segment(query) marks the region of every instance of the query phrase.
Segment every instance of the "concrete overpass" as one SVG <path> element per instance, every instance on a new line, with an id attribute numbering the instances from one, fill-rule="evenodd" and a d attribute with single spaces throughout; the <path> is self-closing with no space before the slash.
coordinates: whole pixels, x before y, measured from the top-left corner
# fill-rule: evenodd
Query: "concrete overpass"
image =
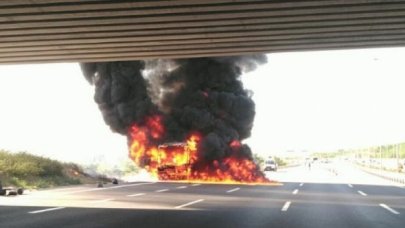
<path id="1" fill-rule="evenodd" d="M 180 58 L 247 54 L 251 53 L 356 48 L 405 46 L 405 0 L 148 0 L 137 1 L 123 0 L 13 0 L 0 2 L 0 64 L 51 62 L 102 61 L 127 60 L 157 58 Z"/>

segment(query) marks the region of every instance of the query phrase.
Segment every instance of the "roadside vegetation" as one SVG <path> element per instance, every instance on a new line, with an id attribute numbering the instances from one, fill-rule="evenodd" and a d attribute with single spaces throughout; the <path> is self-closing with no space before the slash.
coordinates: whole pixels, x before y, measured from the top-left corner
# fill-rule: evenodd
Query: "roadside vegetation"
<path id="1" fill-rule="evenodd" d="M 78 165 L 73 163 L 64 163 L 47 158 L 30 154 L 26 152 L 12 153 L 4 150 L 0 150 L 0 179 L 4 186 L 11 185 L 21 187 L 28 189 L 44 188 L 57 186 L 72 185 L 90 182 L 94 182 L 90 176 L 83 172 L 82 168 Z"/>
<path id="2" fill-rule="evenodd" d="M 390 159 L 388 158 L 397 159 L 395 158 L 401 159 L 405 159 L 405 143 L 401 143 L 397 144 L 389 144 L 377 146 L 373 146 L 353 149 L 341 149 L 337 151 L 319 152 L 313 154 L 313 156 L 324 158 L 347 157 L 354 156 L 358 158 L 383 158 Z"/>
<path id="3" fill-rule="evenodd" d="M 123 178 L 127 176 L 132 176 L 138 174 L 140 170 L 140 168 L 136 166 L 134 162 L 128 159 L 129 160 L 122 161 L 121 164 L 117 164 L 111 165 L 104 161 L 104 162 L 100 161 L 95 163 L 84 165 L 82 166 L 85 173 L 89 174 L 96 177 L 97 176 L 100 178 L 114 177 L 117 178 Z"/>
<path id="4" fill-rule="evenodd" d="M 253 153 L 253 159 L 258 166 L 259 166 L 261 170 L 265 168 L 264 167 L 265 159 L 261 156 L 260 155 L 255 153 L 254 155 Z"/>

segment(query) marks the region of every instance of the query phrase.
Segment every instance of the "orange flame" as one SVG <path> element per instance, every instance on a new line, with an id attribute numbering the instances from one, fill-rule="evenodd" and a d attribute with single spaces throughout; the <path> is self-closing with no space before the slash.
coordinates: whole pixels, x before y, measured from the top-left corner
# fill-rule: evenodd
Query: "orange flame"
<path id="1" fill-rule="evenodd" d="M 197 134 L 193 134 L 187 138 L 186 142 L 176 143 L 168 143 L 157 146 L 151 141 L 160 139 L 164 133 L 164 129 L 161 123 L 162 120 L 160 116 L 153 116 L 146 119 L 145 124 L 145 128 L 134 124 L 130 129 L 129 135 L 130 137 L 129 156 L 135 163 L 144 168 L 154 176 L 162 180 L 182 180 L 192 182 L 236 183 L 238 184 L 243 183 L 247 184 L 258 183 L 263 184 L 270 183 L 259 170 L 256 164 L 251 160 L 247 158 L 241 158 L 235 154 L 222 159 L 221 161 L 205 162 L 198 156 L 198 147 L 201 137 Z M 240 149 L 241 145 L 240 141 L 234 140 L 229 145 L 231 149 L 236 150 Z"/>

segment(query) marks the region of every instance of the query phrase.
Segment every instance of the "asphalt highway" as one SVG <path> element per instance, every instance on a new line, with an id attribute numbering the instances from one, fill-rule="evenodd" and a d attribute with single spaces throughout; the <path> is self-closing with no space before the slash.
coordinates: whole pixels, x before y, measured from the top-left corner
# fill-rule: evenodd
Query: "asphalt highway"
<path id="1" fill-rule="evenodd" d="M 278 180 L 283 184 L 274 186 L 174 183 L 150 182 L 136 182 L 117 185 L 107 185 L 103 188 L 87 185 L 38 191 L 19 196 L 0 197 L 0 227 L 151 227 L 233 227 L 237 228 L 258 227 L 357 227 L 405 227 L 405 188 L 370 175 L 346 164 L 318 164 L 309 168 L 304 166 L 266 173 L 272 179 Z"/>

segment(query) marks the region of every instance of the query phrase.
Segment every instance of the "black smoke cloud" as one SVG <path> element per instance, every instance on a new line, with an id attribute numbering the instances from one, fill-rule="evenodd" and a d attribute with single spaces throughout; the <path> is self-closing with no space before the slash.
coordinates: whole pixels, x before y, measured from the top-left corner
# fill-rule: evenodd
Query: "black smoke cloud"
<path id="1" fill-rule="evenodd" d="M 250 148 L 246 145 L 236 148 L 230 146 L 231 142 L 243 140 L 250 136 L 255 114 L 255 105 L 251 97 L 251 92 L 244 89 L 240 79 L 242 73 L 253 70 L 259 65 L 267 61 L 265 55 L 186 59 L 172 60 L 137 61 L 97 63 L 82 63 L 81 68 L 86 79 L 95 86 L 95 100 L 102 112 L 105 121 L 113 131 L 125 135 L 133 124 L 142 124 L 147 116 L 158 114 L 162 116 L 166 133 L 159 143 L 178 141 L 182 141 L 191 133 L 197 132 L 202 135 L 199 151 L 202 163 L 208 163 L 232 155 L 252 159 Z"/>
<path id="2" fill-rule="evenodd" d="M 142 61 L 132 61 L 130 62 L 89 63 L 82 63 L 81 66 L 84 76 L 90 83 L 95 85 L 95 94 L 94 99 L 98 105 L 106 122 L 114 132 L 126 135 L 131 124 L 141 122 L 145 116 L 150 115 L 157 111 L 147 92 L 147 83 L 141 74 L 146 64 Z"/>

